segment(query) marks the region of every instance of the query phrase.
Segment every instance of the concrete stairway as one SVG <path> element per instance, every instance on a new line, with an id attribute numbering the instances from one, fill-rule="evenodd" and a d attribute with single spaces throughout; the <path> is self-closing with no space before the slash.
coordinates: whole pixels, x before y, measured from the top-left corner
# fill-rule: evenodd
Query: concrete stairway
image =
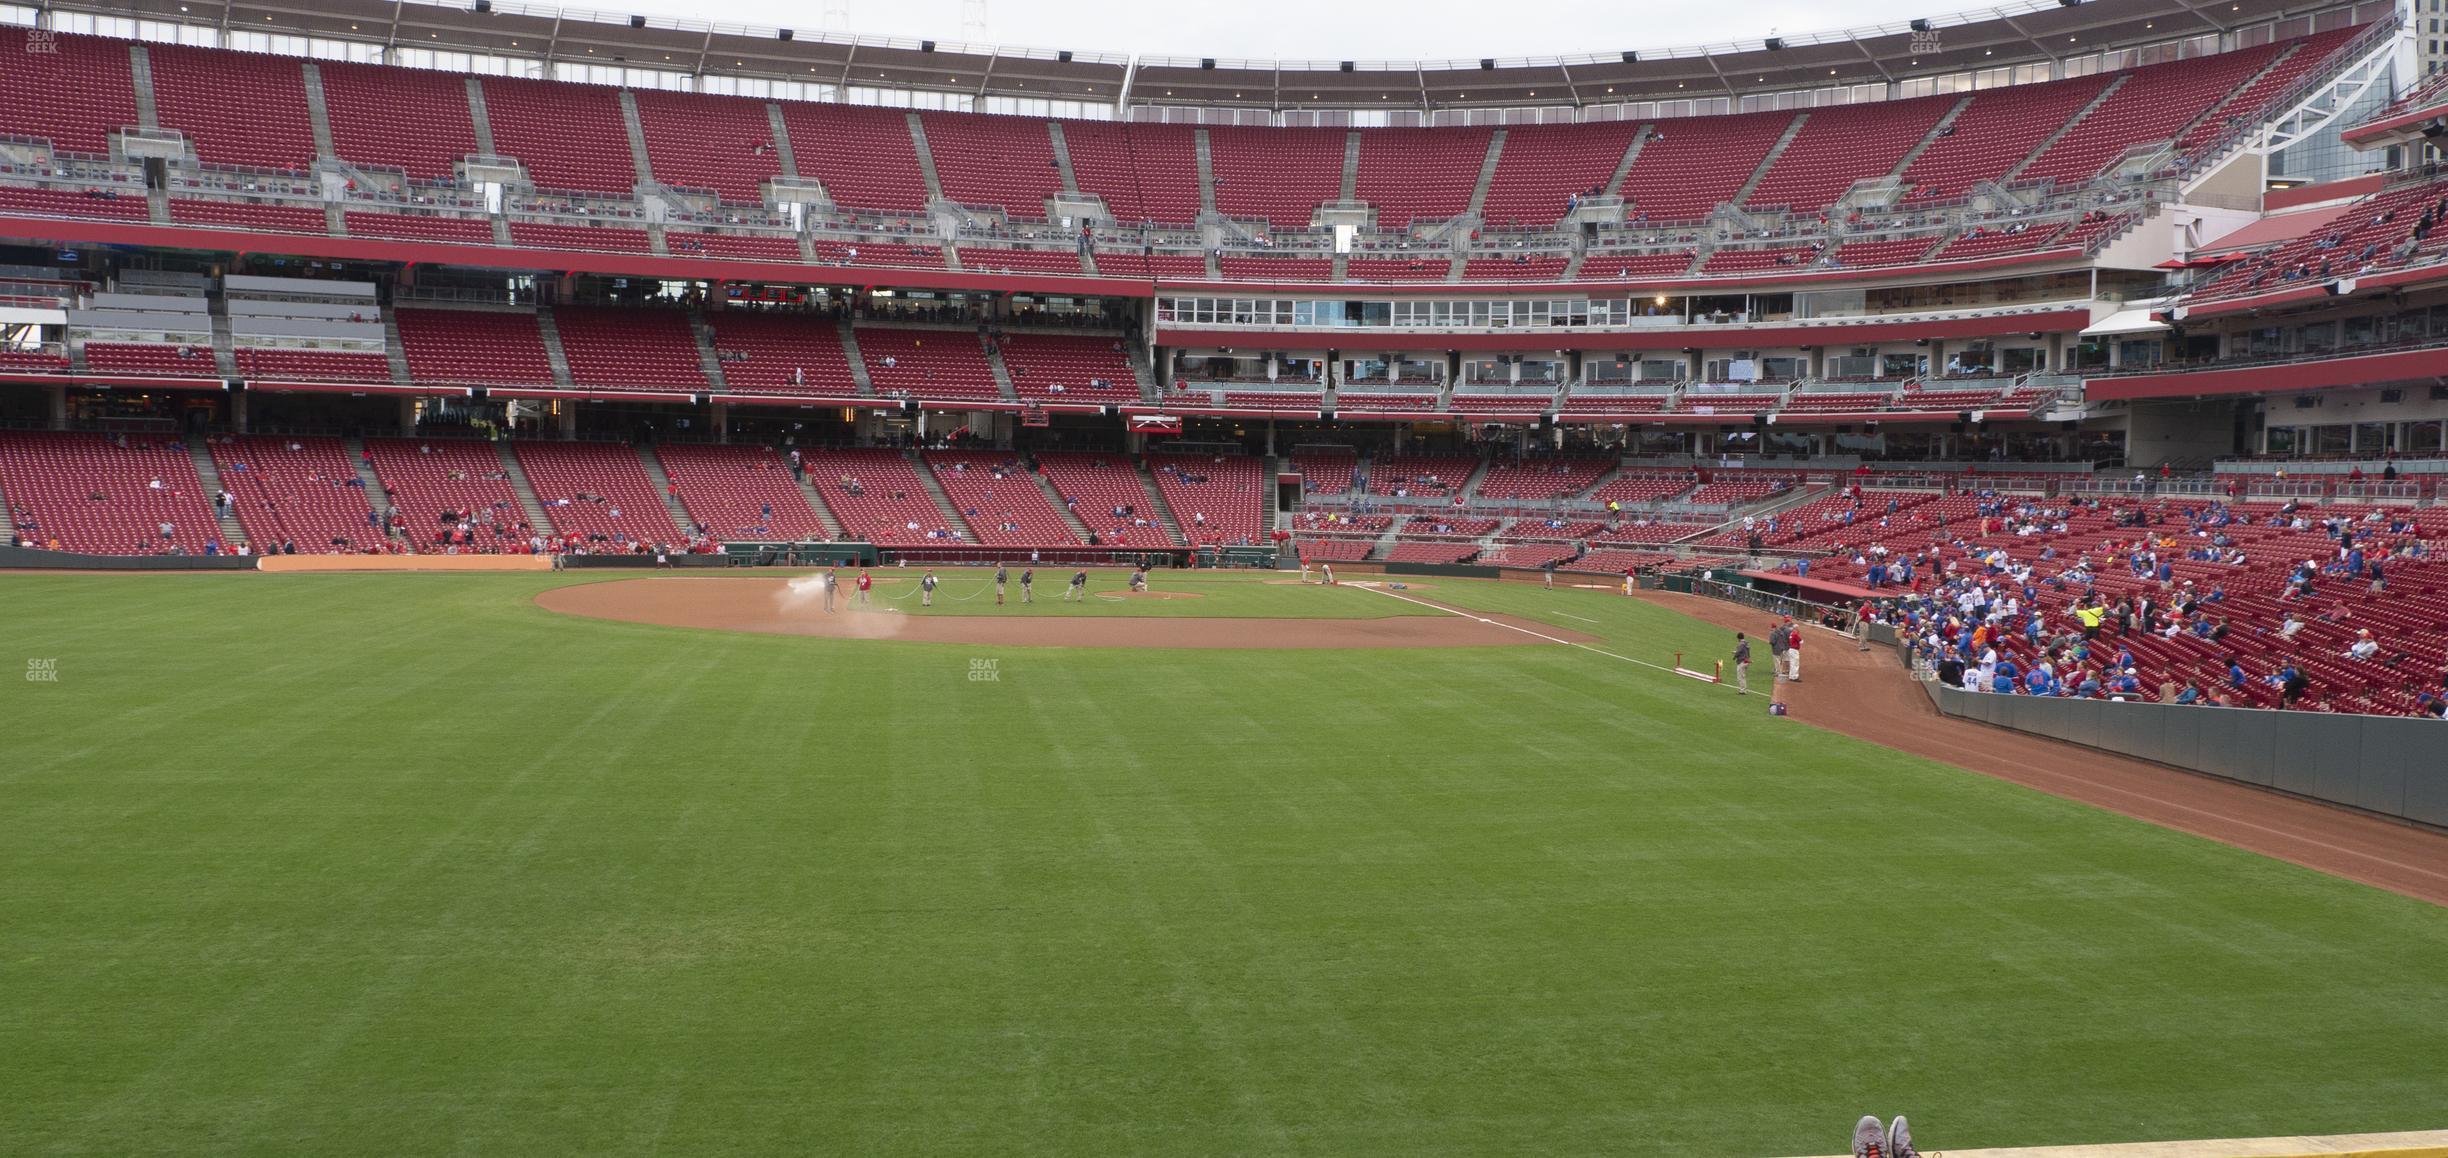
<path id="1" fill-rule="evenodd" d="M 1338 199 L 1348 202 L 1356 199 L 1356 179 L 1362 141 L 1362 135 L 1357 131 L 1347 132 Z"/>
<path id="2" fill-rule="evenodd" d="M 712 332 L 702 312 L 698 310 L 691 310 L 686 314 L 700 359 L 701 370 L 706 377 L 712 392 L 719 394 L 728 392 L 726 379 L 713 340 Z"/>
<path id="3" fill-rule="evenodd" d="M 1183 532 L 1181 525 L 1157 486 L 1143 459 L 1136 463 L 1138 476 L 1147 500 L 1147 509 L 1170 537 L 1170 541 L 1177 545 L 1187 546 L 1190 542 Z"/>
<path id="4" fill-rule="evenodd" d="M 787 129 L 780 106 L 769 101 L 764 107 L 767 115 L 769 135 L 777 156 L 780 176 L 796 179 L 802 175 L 796 163 L 795 148 Z"/>
<path id="5" fill-rule="evenodd" d="M 1619 195 L 1630 170 L 1654 132 L 1653 126 L 1643 125 L 1636 133 L 1618 166 L 1605 187 L 1607 195 Z"/>
<path id="6" fill-rule="evenodd" d="M 906 122 L 915 150 L 916 158 L 920 166 L 930 201 L 946 200 L 927 136 L 919 113 L 913 110 L 906 113 Z"/>
<path id="7" fill-rule="evenodd" d="M 344 440 L 344 446 L 353 470 L 360 481 L 369 504 L 378 515 L 388 520 L 394 510 L 379 479 L 366 461 L 366 448 L 363 438 L 349 437 Z"/>
<path id="8" fill-rule="evenodd" d="M 916 451 L 904 451 L 904 456 L 916 473 L 922 486 L 944 517 L 946 527 L 961 530 L 969 542 L 975 543 L 975 533 L 961 514 L 928 465 Z"/>
<path id="9" fill-rule="evenodd" d="M 1409 516 L 1396 516 L 1372 547 L 1367 557 L 1374 559 L 1382 559 L 1389 556 L 1395 545 L 1400 531 L 1408 522 Z"/>
<path id="10" fill-rule="evenodd" d="M 561 341 L 553 311 L 548 307 L 539 307 L 537 314 L 541 338 L 551 366 L 555 384 L 560 389 L 574 389 L 574 384 Z"/>
<path id="11" fill-rule="evenodd" d="M 1922 139 L 1903 155 L 1886 176 L 1899 179 L 1921 155 L 1938 140 L 1944 137 L 1955 121 L 1972 102 L 1974 96 L 1966 94 L 1935 122 Z"/>
<path id="12" fill-rule="evenodd" d="M 1071 533 L 1075 535 L 1081 543 L 1085 543 L 1090 532 L 1086 526 L 1066 505 L 1062 497 L 1040 471 L 1032 468 L 1027 472 L 1045 496 Z"/>
<path id="13" fill-rule="evenodd" d="M 1074 194 L 1079 192 L 1077 181 L 1063 126 L 1060 121 L 1048 121 L 1047 125 L 1053 156 L 1065 191 Z"/>
<path id="14" fill-rule="evenodd" d="M 542 504 L 523 468 L 516 458 L 511 441 L 500 439 L 493 442 L 510 484 L 530 525 L 543 534 L 551 534 L 555 532 Z"/>
<path id="15" fill-rule="evenodd" d="M 137 102 L 138 128 L 149 131 L 159 128 L 156 95 L 147 47 L 142 42 L 129 45 L 131 57 L 131 76 Z M 149 223 L 157 225 L 171 225 L 167 192 L 161 189 L 148 189 Z"/>
<path id="16" fill-rule="evenodd" d="M 386 306 L 381 312 L 385 335 L 385 352 L 394 385 L 405 386 L 411 384 L 412 376 L 404 351 L 394 311 Z"/>
<path id="17" fill-rule="evenodd" d="M 205 499 L 215 509 L 220 541 L 227 549 L 242 541 L 249 541 L 243 528 L 233 512 L 223 512 L 215 499 L 225 488 L 217 467 L 203 439 L 188 441 L 188 450 L 202 486 Z"/>
<path id="18" fill-rule="evenodd" d="M 2112 97 L 2132 77 L 2130 72 L 2119 74 L 2079 111 L 2042 141 L 2010 170 L 1996 180 L 1999 185 L 2010 185 L 2025 168 L 2044 155 L 2061 139 Z"/>
<path id="19" fill-rule="evenodd" d="M 234 334 L 228 313 L 226 299 L 221 293 L 208 294 L 208 315 L 210 323 L 213 354 L 217 375 L 225 380 L 239 377 L 235 360 Z"/>
<path id="20" fill-rule="evenodd" d="M 1205 128 L 1198 128 L 1194 134 L 1196 166 L 1200 191 L 1200 207 L 1202 215 L 1212 215 L 1217 213 L 1212 154 L 1209 137 Z"/>
<path id="21" fill-rule="evenodd" d="M 658 454 L 651 446 L 639 446 L 638 452 L 647 476 L 662 496 L 665 507 L 677 527 L 685 533 L 694 534 L 694 523 L 682 502 L 673 495 L 670 477 Z"/>
<path id="22" fill-rule="evenodd" d="M 840 524 L 829 506 L 818 492 L 814 483 L 802 474 L 798 479 L 798 489 L 825 529 L 828 539 L 839 541 L 843 536 Z"/>
<path id="23" fill-rule="evenodd" d="M 876 393 L 872 379 L 860 351 L 854 328 L 846 319 L 838 324 L 839 337 L 844 348 L 851 375 L 861 395 L 874 397 Z"/>
<path id="24" fill-rule="evenodd" d="M 314 61 L 304 61 L 301 66 L 311 130 L 316 144 L 317 156 L 323 158 L 337 158 L 337 153 L 329 122 L 327 100 L 319 66 Z M 345 236 L 345 221 L 343 207 L 337 202 L 327 202 L 324 207 L 326 232 L 335 236 Z"/>
<path id="25" fill-rule="evenodd" d="M 997 346 L 981 339 L 986 358 L 999 389 L 1006 400 L 1019 401 L 1017 393 L 1008 368 Z"/>
<path id="26" fill-rule="evenodd" d="M 471 75 L 465 82 L 470 108 L 471 121 L 479 153 L 490 156 L 497 152 L 489 118 L 489 111 L 480 78 Z M 497 213 L 491 220 L 495 244 L 507 247 L 512 244 L 506 217 Z"/>
<path id="27" fill-rule="evenodd" d="M 1760 162 L 1746 181 L 1728 202 L 1739 207 L 1750 196 L 1802 129 L 1809 117 L 1809 112 L 1805 111 L 1796 114 L 1778 139 L 1763 156 Z"/>
<path id="28" fill-rule="evenodd" d="M 1482 215 L 1487 195 L 1507 138 L 1507 131 L 1502 128 L 1496 128 L 1491 135 L 1488 149 L 1466 210 L 1468 216 L 1477 218 Z"/>

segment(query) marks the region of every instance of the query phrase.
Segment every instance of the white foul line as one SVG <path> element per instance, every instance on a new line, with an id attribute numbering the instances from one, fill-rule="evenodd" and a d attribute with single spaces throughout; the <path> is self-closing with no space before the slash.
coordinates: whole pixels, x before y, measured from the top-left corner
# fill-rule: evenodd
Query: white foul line
<path id="1" fill-rule="evenodd" d="M 1571 647 L 1670 674 L 1677 674 L 1674 668 L 1628 657 L 1588 645 L 1548 635 L 1512 624 L 1501 622 L 1478 615 L 1375 587 L 1365 589 L 1420 606 L 1479 622 L 1512 630 L 1549 642 Z"/>

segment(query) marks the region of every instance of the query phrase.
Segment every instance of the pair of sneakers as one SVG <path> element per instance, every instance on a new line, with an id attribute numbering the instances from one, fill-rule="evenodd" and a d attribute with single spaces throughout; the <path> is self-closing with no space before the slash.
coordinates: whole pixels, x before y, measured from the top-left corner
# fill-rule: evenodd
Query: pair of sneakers
<path id="1" fill-rule="evenodd" d="M 1875 1116 L 1865 1115 L 1857 1124 L 1854 1133 L 1852 1151 L 1854 1158 L 1920 1158 L 1913 1145 L 1908 1121 L 1902 1116 L 1897 1116 L 1890 1125 L 1883 1126 Z"/>

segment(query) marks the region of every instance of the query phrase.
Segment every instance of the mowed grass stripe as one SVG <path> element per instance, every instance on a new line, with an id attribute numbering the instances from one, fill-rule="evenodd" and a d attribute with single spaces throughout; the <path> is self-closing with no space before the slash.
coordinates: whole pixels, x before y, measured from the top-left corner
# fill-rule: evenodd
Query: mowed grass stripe
<path id="1" fill-rule="evenodd" d="M 29 654 L 60 657 L 60 685 L 11 685 L 0 827 L 0 1150 L 11 1153 L 1364 1153 L 1823 1152 L 1859 1112 L 1911 1112 L 1931 1146 L 1972 1146 L 2436 1126 L 2445 924 L 2438 909 L 1762 715 L 1763 704 L 1571 648 L 1245 653 L 955 648 L 685 631 L 552 616 L 528 599 L 563 576 L 103 578 L 0 576 Z M 1729 634 L 1618 596 L 1439 581 L 1425 596 L 1552 621 L 1640 657 L 1722 652 Z M 1301 600 L 1384 597 L 1260 585 L 1250 615 Z M 969 659 L 1000 658 L 999 680 L 971 683 Z"/>

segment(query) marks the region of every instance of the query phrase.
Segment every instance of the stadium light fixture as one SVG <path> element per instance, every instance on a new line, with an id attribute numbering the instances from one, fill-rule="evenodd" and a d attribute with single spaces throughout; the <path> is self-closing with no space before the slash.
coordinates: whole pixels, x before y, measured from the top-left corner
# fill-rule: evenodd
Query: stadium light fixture
<path id="1" fill-rule="evenodd" d="M 787 28 L 782 28 L 777 30 L 777 39 L 784 42 L 791 42 L 794 38 L 794 30 Z"/>
<path id="2" fill-rule="evenodd" d="M 936 50 L 936 42 L 932 40 L 921 40 L 921 49 L 922 53 L 934 53 Z"/>
<path id="3" fill-rule="evenodd" d="M 647 21 L 645 16 L 641 15 L 632 15 L 629 19 L 629 26 L 634 30 L 645 28 Z"/>
<path id="4" fill-rule="evenodd" d="M 1926 18 L 1915 18 L 1910 21 L 1910 30 L 1919 33 L 1926 33 L 1934 30 L 1931 21 Z"/>
<path id="5" fill-rule="evenodd" d="M 1782 51 L 1785 47 L 1785 43 L 1781 37 L 1769 37 L 1764 42 L 1764 46 L 1767 51 Z"/>
<path id="6" fill-rule="evenodd" d="M 1211 71 L 1218 67 L 1215 58 L 1202 58 L 1199 66 L 1201 70 Z"/>
<path id="7" fill-rule="evenodd" d="M 1339 71 L 1346 73 L 1351 73 L 1355 71 L 1355 62 L 1346 60 L 1339 63 Z"/>
<path id="8" fill-rule="evenodd" d="M 1495 67 L 1495 62 L 1493 58 L 1482 58 L 1479 62 L 1479 67 L 1484 71 L 1492 71 Z"/>
<path id="9" fill-rule="evenodd" d="M 1627 50 L 1621 53 L 1621 62 L 1629 64 L 1638 62 L 1638 55 L 1637 51 Z"/>

